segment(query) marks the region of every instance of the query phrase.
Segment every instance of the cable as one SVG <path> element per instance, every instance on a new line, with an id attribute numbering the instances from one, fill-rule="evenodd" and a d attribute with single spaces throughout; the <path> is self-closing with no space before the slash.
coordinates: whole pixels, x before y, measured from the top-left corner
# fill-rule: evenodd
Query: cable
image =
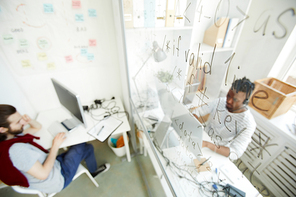
<path id="1" fill-rule="evenodd" d="M 205 181 L 199 182 L 193 177 L 191 173 L 186 170 L 181 168 L 181 166 L 172 161 L 168 160 L 170 159 L 166 157 L 163 152 L 160 148 L 156 141 L 153 140 L 153 143 L 157 151 L 161 154 L 164 159 L 166 163 L 166 166 L 169 166 L 173 173 L 177 175 L 180 179 L 184 179 L 188 181 L 190 181 L 188 182 L 195 185 L 198 187 L 200 195 L 203 196 L 207 196 L 211 197 L 215 196 L 217 197 L 224 196 L 228 196 L 225 189 L 226 189 L 226 186 L 223 185 L 218 182 L 210 181 Z M 179 173 L 175 170 L 173 169 L 176 169 L 180 171 L 185 173 L 185 175 Z M 190 176 L 191 178 L 186 177 L 186 174 Z M 223 195 L 220 194 L 222 193 Z"/>

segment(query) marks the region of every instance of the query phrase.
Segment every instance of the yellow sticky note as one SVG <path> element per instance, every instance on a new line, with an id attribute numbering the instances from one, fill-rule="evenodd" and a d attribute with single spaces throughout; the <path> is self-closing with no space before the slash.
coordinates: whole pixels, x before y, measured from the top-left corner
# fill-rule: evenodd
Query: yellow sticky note
<path id="1" fill-rule="evenodd" d="M 31 65 L 30 60 L 22 60 L 21 63 L 23 68 L 29 68 L 33 66 Z"/>
<path id="2" fill-rule="evenodd" d="M 46 53 L 42 52 L 44 53 L 38 53 L 37 56 L 39 61 L 42 61 L 47 60 L 47 56 Z"/>
<path id="3" fill-rule="evenodd" d="M 48 70 L 52 70 L 56 69 L 55 63 L 51 62 L 53 63 L 49 63 L 47 64 L 47 68 Z"/>

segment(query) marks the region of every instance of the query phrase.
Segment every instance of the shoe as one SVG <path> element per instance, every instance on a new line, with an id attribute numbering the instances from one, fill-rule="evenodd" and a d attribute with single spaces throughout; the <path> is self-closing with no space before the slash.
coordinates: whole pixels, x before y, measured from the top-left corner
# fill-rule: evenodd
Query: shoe
<path id="1" fill-rule="evenodd" d="M 106 163 L 102 165 L 98 167 L 98 169 L 94 172 L 90 174 L 94 177 L 95 177 L 99 174 L 106 173 L 104 172 L 108 171 L 111 165 L 108 163 Z"/>

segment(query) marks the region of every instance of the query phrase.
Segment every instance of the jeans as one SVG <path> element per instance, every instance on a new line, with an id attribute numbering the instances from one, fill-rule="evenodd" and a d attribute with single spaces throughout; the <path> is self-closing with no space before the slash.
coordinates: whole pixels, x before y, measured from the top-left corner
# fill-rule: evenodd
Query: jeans
<path id="1" fill-rule="evenodd" d="M 68 151 L 57 156 L 57 160 L 60 162 L 61 168 L 61 173 L 63 176 L 65 180 L 63 189 L 68 186 L 71 182 L 74 176 L 75 175 L 79 165 L 82 160 L 85 160 L 88 169 L 90 173 L 92 173 L 96 171 L 97 167 L 97 165 L 94 153 L 94 149 L 92 145 L 85 143 L 81 143 L 83 144 L 78 144 L 70 147 Z"/>

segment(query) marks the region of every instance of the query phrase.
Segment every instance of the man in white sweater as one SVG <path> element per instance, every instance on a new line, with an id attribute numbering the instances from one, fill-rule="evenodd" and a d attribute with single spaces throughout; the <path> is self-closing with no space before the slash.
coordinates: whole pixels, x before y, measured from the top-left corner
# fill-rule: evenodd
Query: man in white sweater
<path id="1" fill-rule="evenodd" d="M 256 123 L 250 111 L 247 106 L 251 95 L 255 85 L 248 79 L 244 77 L 233 82 L 231 87 L 228 92 L 227 96 L 219 98 L 210 103 L 200 107 L 195 110 L 194 115 L 201 123 L 206 123 L 205 130 L 211 138 L 213 142 L 203 141 L 202 147 L 206 147 L 214 151 L 231 159 L 236 159 L 242 156 L 248 145 L 251 141 L 251 139 L 256 127 Z"/>

